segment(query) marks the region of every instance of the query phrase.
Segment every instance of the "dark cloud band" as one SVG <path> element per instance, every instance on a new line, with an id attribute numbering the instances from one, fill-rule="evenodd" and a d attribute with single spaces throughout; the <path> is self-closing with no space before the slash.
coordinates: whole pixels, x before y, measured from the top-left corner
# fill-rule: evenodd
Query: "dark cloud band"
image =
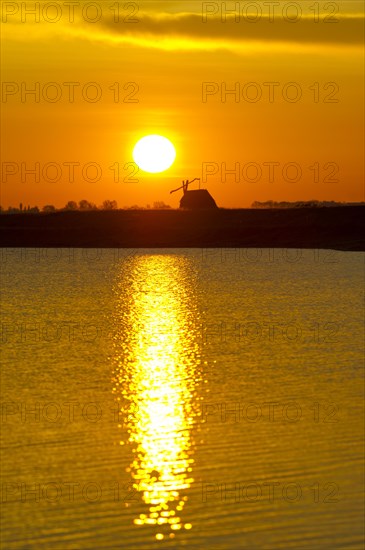
<path id="1" fill-rule="evenodd" d="M 138 15 L 139 22 L 132 24 L 118 23 L 111 19 L 103 20 L 100 24 L 114 34 L 138 37 L 173 38 L 181 38 L 199 41 L 199 39 L 208 40 L 243 42 L 251 41 L 268 42 L 285 42 L 306 44 L 310 43 L 319 44 L 357 45 L 364 42 L 364 17 L 349 17 L 341 18 L 337 16 L 339 20 L 333 23 L 317 22 L 308 18 L 302 18 L 292 22 L 282 18 L 271 21 L 266 15 L 255 22 L 244 20 L 235 23 L 234 17 L 227 18 L 227 22 L 222 22 L 220 17 L 210 18 L 204 23 L 202 16 L 197 14 L 180 14 L 161 17 L 154 17 L 146 15 Z"/>

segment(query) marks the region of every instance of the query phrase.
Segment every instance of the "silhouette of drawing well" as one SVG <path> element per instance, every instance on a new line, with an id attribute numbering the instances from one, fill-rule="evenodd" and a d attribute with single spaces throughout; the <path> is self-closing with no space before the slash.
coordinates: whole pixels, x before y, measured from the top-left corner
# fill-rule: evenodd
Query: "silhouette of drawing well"
<path id="1" fill-rule="evenodd" d="M 170 194 L 175 192 L 183 188 L 183 195 L 180 201 L 180 208 L 185 209 L 196 210 L 200 210 L 213 209 L 218 208 L 215 201 L 208 191 L 207 189 L 200 189 L 200 178 L 194 178 L 192 181 L 184 180 L 179 188 L 170 191 Z M 196 180 L 199 180 L 199 190 L 188 190 L 188 186 Z"/>

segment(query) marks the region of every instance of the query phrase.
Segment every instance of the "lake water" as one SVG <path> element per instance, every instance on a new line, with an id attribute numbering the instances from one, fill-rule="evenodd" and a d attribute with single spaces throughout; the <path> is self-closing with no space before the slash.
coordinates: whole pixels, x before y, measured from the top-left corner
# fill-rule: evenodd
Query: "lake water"
<path id="1" fill-rule="evenodd" d="M 2 549 L 178 549 L 363 549 L 364 456 L 363 300 L 364 253 L 317 250 L 217 249 L 131 250 L 3 249 L 2 254 L 2 304 L 3 314 L 1 387 L 2 503 Z"/>

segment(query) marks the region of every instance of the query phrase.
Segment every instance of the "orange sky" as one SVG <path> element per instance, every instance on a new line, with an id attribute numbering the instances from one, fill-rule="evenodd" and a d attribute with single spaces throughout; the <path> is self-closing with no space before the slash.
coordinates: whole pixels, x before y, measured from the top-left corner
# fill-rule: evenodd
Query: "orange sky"
<path id="1" fill-rule="evenodd" d="M 319 2 L 320 13 L 311 12 L 312 2 L 305 0 L 293 2 L 301 12 L 285 8 L 290 2 L 280 2 L 273 13 L 262 10 L 262 2 L 225 2 L 234 14 L 225 16 L 222 2 L 132 2 L 129 10 L 122 9 L 126 2 L 120 2 L 119 24 L 109 6 L 119 5 L 105 0 L 82 12 L 88 2 L 75 3 L 73 23 L 66 2 L 57 1 L 59 10 L 39 11 L 39 21 L 22 10 L 21 3 L 2 2 L 2 206 L 25 204 L 53 204 L 60 208 L 68 201 L 86 199 L 99 204 L 106 199 L 116 199 L 120 207 L 136 204 L 143 206 L 160 200 L 178 207 L 179 194 L 168 194 L 185 178 L 203 177 L 207 170 L 213 172 L 203 185 L 209 189 L 220 207 L 246 207 L 256 200 L 322 200 L 363 201 L 363 131 L 363 17 L 360 2 L 343 1 L 329 4 L 339 8 L 332 21 L 328 2 Z M 152 175 L 139 171 L 136 182 L 129 180 L 126 164 L 132 162 L 132 149 L 138 139 L 153 132 L 170 138 L 177 150 L 176 162 L 165 173 Z M 23 92 L 39 85 L 39 101 Z M 39 162 L 40 181 L 25 171 L 34 167 Z M 119 182 L 114 180 L 112 165 L 120 167 Z M 70 81 L 74 83 L 74 102 L 69 101 Z M 224 103 L 224 89 L 237 89 L 237 95 L 228 94 Z M 224 175 L 224 168 L 237 170 L 237 175 Z M 204 82 L 212 94 L 202 98 Z M 91 102 L 97 89 L 102 97 L 97 101 Z M 114 96 L 116 82 L 119 88 L 119 103 Z M 74 182 L 70 176 L 70 164 L 74 163 Z M 297 91 L 302 95 L 296 103 L 292 100 Z M 251 101 L 255 93 L 263 94 L 256 102 Z"/>

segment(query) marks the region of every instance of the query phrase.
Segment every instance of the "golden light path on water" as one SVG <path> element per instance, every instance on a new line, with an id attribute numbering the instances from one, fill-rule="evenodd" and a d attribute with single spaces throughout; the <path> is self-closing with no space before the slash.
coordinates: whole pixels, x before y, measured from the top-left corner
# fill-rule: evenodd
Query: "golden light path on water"
<path id="1" fill-rule="evenodd" d="M 188 259 L 171 255 L 136 256 L 124 266 L 116 289 L 120 306 L 116 314 L 119 329 L 114 341 L 115 360 L 116 364 L 113 393 L 121 403 L 120 411 L 127 430 L 127 443 L 131 445 L 134 459 L 128 469 L 134 481 L 134 488 L 142 494 L 142 498 L 148 509 L 133 520 L 136 525 L 150 525 L 156 528 L 155 536 L 158 541 L 166 537 L 173 538 L 180 529 L 191 529 L 192 523 L 182 519 L 184 506 L 188 498 L 186 493 L 193 481 L 192 473 L 193 453 L 191 434 L 193 422 L 199 414 L 198 397 L 193 398 L 200 383 L 199 332 L 199 318 L 195 296 L 194 270 Z"/>

